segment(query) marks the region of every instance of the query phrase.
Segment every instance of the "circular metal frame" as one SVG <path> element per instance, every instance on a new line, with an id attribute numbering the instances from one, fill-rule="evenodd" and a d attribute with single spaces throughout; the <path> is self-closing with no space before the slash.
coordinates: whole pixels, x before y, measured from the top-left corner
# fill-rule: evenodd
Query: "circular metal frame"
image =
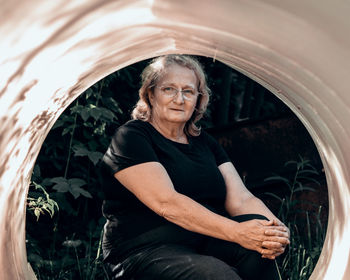
<path id="1" fill-rule="evenodd" d="M 22 3 L 7 1 L 2 4 L 2 15 L 0 23 L 0 48 L 2 52 L 0 59 L 0 206 L 0 268 L 2 279 L 35 279 L 35 275 L 27 264 L 25 244 L 25 215 L 26 199 L 30 177 L 35 161 L 45 137 L 61 113 L 80 93 L 105 76 L 121 68 L 144 59 L 167 53 L 183 53 L 209 56 L 219 60 L 242 72 L 267 88 L 287 104 L 304 124 L 313 138 L 320 154 L 325 168 L 329 192 L 329 223 L 323 250 L 311 279 L 349 279 L 350 220 L 347 216 L 350 208 L 350 156 L 349 151 L 350 121 L 350 96 L 348 92 L 348 75 L 350 67 L 350 23 L 348 19 L 349 5 L 346 1 L 260 1 L 222 0 L 213 2 L 209 0 L 195 1 L 148 0 L 118 1 L 40 1 L 29 0 Z"/>

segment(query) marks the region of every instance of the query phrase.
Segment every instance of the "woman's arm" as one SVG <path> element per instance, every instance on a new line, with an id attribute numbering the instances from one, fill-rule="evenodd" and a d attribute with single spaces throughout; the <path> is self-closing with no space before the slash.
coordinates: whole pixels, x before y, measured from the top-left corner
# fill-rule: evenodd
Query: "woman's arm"
<path id="1" fill-rule="evenodd" d="M 159 162 L 148 162 L 129 167 L 116 173 L 115 177 L 142 202 L 156 213 L 162 216 L 168 220 L 188 230 L 228 241 L 235 242 L 248 249 L 254 250 L 267 255 L 275 253 L 273 249 L 266 248 L 261 244 L 266 241 L 272 241 L 285 244 L 289 241 L 283 227 L 279 226 L 270 226 L 268 221 L 253 221 L 249 223 L 238 223 L 222 216 L 215 214 L 190 198 L 177 192 L 176 191 L 164 167 Z M 266 230 L 274 230 L 280 233 L 280 236 L 269 236 L 265 235 Z"/>
<path id="2" fill-rule="evenodd" d="M 271 221 L 271 225 L 279 225 L 285 228 L 289 239 L 289 229 L 271 212 L 261 200 L 256 197 L 246 188 L 241 179 L 235 168 L 231 162 L 227 162 L 220 165 L 219 169 L 224 178 L 227 190 L 225 205 L 227 212 L 232 216 L 244 214 L 260 214 L 265 216 Z M 265 234 L 270 235 L 279 234 L 272 229 L 267 231 Z M 275 247 L 279 245 L 270 243 L 271 244 L 266 243 L 263 245 Z"/>

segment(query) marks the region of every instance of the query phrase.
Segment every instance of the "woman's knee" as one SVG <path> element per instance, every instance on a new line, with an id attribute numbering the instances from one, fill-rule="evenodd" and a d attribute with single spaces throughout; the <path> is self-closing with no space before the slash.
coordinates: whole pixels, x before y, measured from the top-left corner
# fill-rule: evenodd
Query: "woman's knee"
<path id="1" fill-rule="evenodd" d="M 279 279 L 278 273 L 278 269 L 275 261 L 270 259 L 262 258 L 260 254 L 254 251 L 248 250 L 242 259 L 237 266 L 239 272 L 243 279 L 251 280 L 256 279 L 264 279 L 275 280 Z"/>

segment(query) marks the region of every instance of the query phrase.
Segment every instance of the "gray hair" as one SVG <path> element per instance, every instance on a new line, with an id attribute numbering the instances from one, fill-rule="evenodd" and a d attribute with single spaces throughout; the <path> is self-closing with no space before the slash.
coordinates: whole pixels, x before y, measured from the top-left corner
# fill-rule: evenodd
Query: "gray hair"
<path id="1" fill-rule="evenodd" d="M 196 107 L 190 119 L 186 124 L 184 130 L 185 133 L 190 136 L 199 136 L 201 129 L 196 124 L 203 116 L 207 108 L 209 102 L 210 90 L 207 85 L 206 76 L 200 63 L 193 57 L 186 55 L 181 55 L 171 54 L 154 58 L 150 63 L 143 71 L 141 75 L 142 81 L 142 85 L 139 91 L 139 99 L 132 112 L 132 118 L 144 121 L 149 121 L 151 117 L 151 105 L 148 94 L 148 88 L 153 92 L 153 91 L 160 77 L 166 72 L 166 68 L 172 65 L 176 64 L 193 70 L 199 83 L 197 89 L 200 93 L 198 96 Z"/>

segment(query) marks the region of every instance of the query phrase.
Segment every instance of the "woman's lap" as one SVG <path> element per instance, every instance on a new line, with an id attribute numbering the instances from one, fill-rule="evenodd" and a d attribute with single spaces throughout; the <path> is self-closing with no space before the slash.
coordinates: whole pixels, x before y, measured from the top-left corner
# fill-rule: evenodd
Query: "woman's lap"
<path id="1" fill-rule="evenodd" d="M 270 260 L 261 258 L 260 254 L 254 251 L 248 250 L 235 243 L 225 241 L 213 238 L 204 238 L 199 247 L 168 243 L 157 246 L 151 246 L 130 256 L 122 263 L 123 273 L 123 279 L 145 280 L 150 279 L 168 280 L 177 279 L 185 280 L 189 279 L 193 280 L 200 279 L 213 279 L 217 280 L 224 279 L 228 279 L 237 280 L 241 279 L 238 274 L 245 280 L 252 279 L 261 279 L 278 280 L 279 278 L 275 262 Z M 232 218 L 240 222 L 257 218 L 262 219 L 265 217 L 258 215 L 242 215 L 242 216 Z"/>
<path id="2" fill-rule="evenodd" d="M 222 261 L 212 256 L 198 254 L 194 249 L 189 247 L 175 244 L 164 244 L 146 253 L 137 255 L 136 255 L 126 261 L 125 266 L 126 273 L 131 270 L 134 278 L 138 280 L 149 280 L 153 279 L 166 280 L 215 280 L 230 280 L 241 280 L 234 269 Z"/>

